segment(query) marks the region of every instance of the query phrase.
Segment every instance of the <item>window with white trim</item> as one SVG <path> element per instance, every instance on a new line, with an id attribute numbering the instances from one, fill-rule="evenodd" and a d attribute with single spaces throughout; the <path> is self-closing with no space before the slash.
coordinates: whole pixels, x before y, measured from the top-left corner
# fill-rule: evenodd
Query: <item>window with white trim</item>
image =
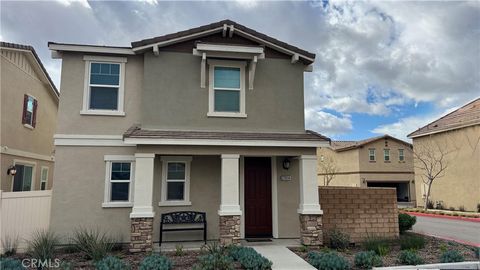
<path id="1" fill-rule="evenodd" d="M 390 150 L 388 149 L 384 149 L 384 161 L 390 161 Z"/>
<path id="2" fill-rule="evenodd" d="M 36 118 L 38 103 L 36 99 L 33 96 L 25 94 L 24 97 L 23 109 L 22 120 L 22 124 L 26 125 L 27 127 L 34 128 L 36 124 Z"/>
<path id="3" fill-rule="evenodd" d="M 105 157 L 106 166 L 105 189 L 104 207 L 128 207 L 132 206 L 133 200 L 132 194 L 133 190 L 134 169 L 135 161 L 134 156 L 117 156 L 109 155 Z"/>
<path id="4" fill-rule="evenodd" d="M 190 205 L 191 203 L 189 198 L 190 190 L 190 168 L 192 158 L 184 156 L 166 156 L 161 158 L 162 162 L 162 195 L 160 205 Z"/>
<path id="5" fill-rule="evenodd" d="M 374 161 L 376 160 L 375 155 L 375 149 L 369 149 L 369 161 Z"/>
<path id="6" fill-rule="evenodd" d="M 245 110 L 245 69 L 246 61 L 240 61 L 209 60 L 209 102 L 209 109 L 208 116 L 227 117 L 246 117 Z"/>
<path id="7" fill-rule="evenodd" d="M 404 150 L 405 149 L 401 149 L 397 150 L 399 151 L 399 161 L 403 161 L 401 162 L 405 161 Z"/>
<path id="8" fill-rule="evenodd" d="M 84 59 L 86 61 L 85 84 L 83 107 L 82 114 L 116 115 L 124 115 L 123 107 L 124 99 L 124 73 L 126 58 L 110 57 L 101 57 L 85 56 Z"/>
<path id="9" fill-rule="evenodd" d="M 48 176 L 49 168 L 47 167 L 42 167 L 41 170 L 40 186 L 40 190 L 46 190 L 47 188 Z"/>

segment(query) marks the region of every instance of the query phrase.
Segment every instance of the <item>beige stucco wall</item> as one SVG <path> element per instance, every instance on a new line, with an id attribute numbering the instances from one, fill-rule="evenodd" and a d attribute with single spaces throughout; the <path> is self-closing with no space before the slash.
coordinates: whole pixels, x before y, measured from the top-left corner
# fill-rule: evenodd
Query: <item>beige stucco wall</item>
<path id="1" fill-rule="evenodd" d="M 4 154 L 0 154 L 0 164 L 2 176 L 2 184 L 1 188 L 4 192 L 8 192 L 12 191 L 13 187 L 13 176 L 7 176 L 6 173 L 8 167 L 14 164 L 21 164 L 32 165 L 34 166 L 33 177 L 33 181 L 32 190 L 40 190 L 41 173 L 42 167 L 48 167 L 48 172 L 47 189 L 51 189 L 53 185 L 54 163 L 53 161 L 48 161 L 19 156 L 10 155 Z"/>
<path id="2" fill-rule="evenodd" d="M 1 95 L 0 100 L 1 104 L 0 145 L 2 152 L 9 153 L 9 150 L 18 152 L 18 150 L 26 153 L 28 157 L 23 155 L 1 154 L 0 161 L 1 172 L 0 177 L 0 189 L 11 191 L 12 180 L 11 177 L 6 175 L 6 171 L 9 166 L 13 164 L 13 159 L 29 161 L 36 163 L 36 172 L 33 180 L 37 190 L 39 187 L 41 166 L 49 166 L 49 187 L 51 187 L 53 171 L 52 159 L 50 158 L 54 155 L 53 136 L 55 131 L 58 100 L 52 92 L 51 88 L 39 79 L 40 74 L 36 74 L 26 53 L 15 52 L 15 56 L 11 58 L 5 57 L 2 51 L 0 71 L 0 91 Z M 23 105 L 25 93 L 37 98 L 38 106 L 36 120 L 36 127 L 32 129 L 25 127 L 22 123 Z M 31 158 L 32 155 L 41 155 L 44 159 Z"/>
<path id="3" fill-rule="evenodd" d="M 417 145 L 425 144 L 430 141 L 442 147 L 449 153 L 446 157 L 448 166 L 445 172 L 445 176 L 436 179 L 432 185 L 431 196 L 431 201 L 443 201 L 446 207 L 453 207 L 457 209 L 461 206 L 465 206 L 466 210 L 473 211 L 477 211 L 477 205 L 480 201 L 480 125 L 476 125 L 448 132 L 445 132 L 413 139 L 414 150 Z M 415 180 L 417 199 L 417 205 L 423 206 L 424 202 L 423 196 L 426 192 L 426 188 L 423 183 L 421 170 L 415 167 Z"/>
<path id="4" fill-rule="evenodd" d="M 202 130 L 257 131 L 273 131 L 304 132 L 304 112 L 303 81 L 304 65 L 298 64 L 291 64 L 290 59 L 283 59 L 267 58 L 258 61 L 255 73 L 254 90 L 248 90 L 248 65 L 245 78 L 246 82 L 246 110 L 247 118 L 233 118 L 207 117 L 208 107 L 208 78 L 206 88 L 200 88 L 200 68 L 201 58 L 188 53 L 162 52 L 159 57 L 155 57 L 151 52 L 146 52 L 144 62 L 145 66 L 144 83 L 142 125 L 147 128 Z"/>
<path id="5" fill-rule="evenodd" d="M 360 169 L 359 166 L 359 159 L 358 150 L 356 149 L 348 151 L 338 152 L 333 151 L 331 148 L 323 147 L 317 149 L 318 164 L 317 168 L 318 176 L 318 186 L 324 186 L 324 176 L 320 174 L 322 174 L 321 166 L 322 158 L 327 161 L 332 158 L 338 168 L 338 172 L 333 179 L 329 185 L 336 186 L 359 186 L 359 178 L 358 173 Z"/>
<path id="6" fill-rule="evenodd" d="M 413 158 L 411 148 L 407 145 L 398 142 L 394 140 L 388 140 L 388 146 L 385 146 L 385 140 L 381 139 L 370 143 L 358 149 L 359 154 L 360 171 L 392 172 L 390 171 L 399 172 L 406 172 L 413 173 Z M 373 148 L 376 150 L 376 162 L 369 161 L 369 149 Z M 384 160 L 384 149 L 390 149 L 390 162 Z M 399 154 L 398 149 L 404 149 L 405 161 L 403 162 L 399 161 Z"/>
<path id="7" fill-rule="evenodd" d="M 129 242 L 130 222 L 129 215 L 132 208 L 102 208 L 102 203 L 104 199 L 105 179 L 105 166 L 104 155 L 132 155 L 140 150 L 135 147 L 71 147 L 59 146 L 57 150 L 57 159 L 55 175 L 56 181 L 52 201 L 51 229 L 62 235 L 69 235 L 78 226 L 99 228 L 115 235 L 121 235 L 123 242 Z M 154 221 L 154 241 L 158 241 L 160 217 L 162 213 L 173 211 L 190 210 L 203 211 L 207 212 L 208 231 L 207 238 L 212 239 L 218 238 L 218 211 L 220 203 L 220 177 L 221 159 L 217 149 L 213 148 L 211 153 L 205 153 L 197 149 L 191 150 L 189 155 L 193 155 L 191 166 L 190 196 L 191 206 L 172 207 L 158 206 L 161 194 L 161 164 L 160 155 L 176 154 L 181 155 L 187 154 L 186 147 L 180 147 L 176 153 L 170 152 L 174 148 L 157 146 L 148 148 L 142 147 L 142 151 L 149 150 L 157 155 L 155 161 L 153 197 L 153 203 L 156 215 Z M 278 225 L 279 237 L 299 237 L 299 222 L 297 210 L 299 203 L 299 173 L 298 160 L 292 159 L 290 170 L 284 170 L 281 165 L 285 156 L 278 156 L 277 160 L 278 218 Z M 265 155 L 270 155 L 278 148 L 262 149 L 251 148 L 249 151 L 230 148 L 228 153 L 241 153 L 248 156 L 255 155 L 260 151 Z M 201 237 L 198 232 L 165 233 L 164 240 L 196 238 Z M 277 152 L 292 154 L 312 154 L 315 150 L 311 148 L 302 150 L 285 148 Z M 280 181 L 280 175 L 292 175 L 292 181 Z M 76 155 L 70 155 L 74 151 Z"/>
<path id="8" fill-rule="evenodd" d="M 124 106 L 125 116 L 117 116 L 79 115 L 82 109 L 83 103 L 85 68 L 85 62 L 83 59 L 84 54 L 68 53 L 63 53 L 61 81 L 62 96 L 59 108 L 57 134 L 80 134 L 121 135 L 130 127 L 136 123 L 140 123 L 142 86 L 143 76 L 143 56 L 128 56 L 125 68 L 125 101 Z"/>

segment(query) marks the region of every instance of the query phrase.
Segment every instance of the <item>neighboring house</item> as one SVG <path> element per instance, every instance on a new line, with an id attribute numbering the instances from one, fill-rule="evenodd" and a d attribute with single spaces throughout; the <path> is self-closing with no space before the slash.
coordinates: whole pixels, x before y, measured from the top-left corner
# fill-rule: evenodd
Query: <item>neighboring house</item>
<path id="1" fill-rule="evenodd" d="M 332 164 L 337 168 L 329 185 L 334 186 L 373 187 L 387 187 L 396 188 L 397 192 L 397 201 L 401 204 L 407 205 L 415 203 L 415 191 L 413 161 L 411 144 L 388 135 L 384 135 L 359 141 L 332 141 L 330 147 L 325 147 L 319 148 L 317 152 L 318 158 L 318 185 L 321 186 L 325 185 L 325 171 L 322 167 L 324 161 Z M 332 174 L 331 171 L 327 175 Z"/>
<path id="2" fill-rule="evenodd" d="M 54 153 L 53 136 L 55 132 L 59 97 L 59 93 L 35 51 L 32 46 L 1 42 L 0 46 L 1 56 L 1 67 L 0 71 L 1 91 L 0 105 L 1 109 L 0 168 L 0 189 L 5 192 L 16 191 L 43 190 L 52 188 L 54 164 Z M 6 173 L 13 165 L 16 170 L 15 176 Z"/>
<path id="3" fill-rule="evenodd" d="M 434 180 L 431 190 L 430 200 L 435 204 L 441 203 L 446 208 L 454 207 L 456 209 L 463 207 L 468 211 L 477 211 L 480 203 L 480 98 L 477 99 L 450 113 L 432 122 L 408 135 L 413 141 L 414 150 L 421 149 L 426 149 L 431 150 L 433 156 L 440 157 L 442 151 L 444 154 L 443 164 L 447 166 L 444 172 L 438 178 Z M 415 177 L 418 206 L 423 206 L 425 202 L 425 197 L 427 189 L 422 177 L 423 172 L 416 165 L 415 172 Z"/>
<path id="4" fill-rule="evenodd" d="M 316 182 L 316 147 L 327 147 L 329 139 L 304 129 L 304 72 L 311 70 L 315 55 L 231 21 L 227 20 L 196 28 L 132 43 L 132 47 L 120 47 L 48 43 L 54 56 L 62 59 L 62 97 L 57 132 L 55 136 L 56 158 L 55 188 L 53 192 L 51 228 L 59 233 L 71 233 L 76 226 L 93 226 L 124 236 L 123 242 L 130 242 L 132 251 L 151 250 L 151 238 L 157 242 L 161 213 L 192 210 L 206 212 L 208 225 L 207 239 L 219 239 L 223 243 L 238 242 L 239 238 L 269 237 L 280 238 L 298 237 L 320 227 L 304 227 L 313 216 L 316 224 L 321 213 Z M 192 239 L 192 233 L 165 233 L 164 240 Z M 318 232 L 310 235 L 318 238 Z"/>

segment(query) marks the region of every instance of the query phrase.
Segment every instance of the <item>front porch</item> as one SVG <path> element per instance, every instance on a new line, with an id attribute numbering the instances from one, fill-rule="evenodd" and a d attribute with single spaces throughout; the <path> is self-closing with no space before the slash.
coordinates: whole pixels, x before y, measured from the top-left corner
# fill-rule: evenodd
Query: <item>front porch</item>
<path id="1" fill-rule="evenodd" d="M 322 245 L 321 220 L 322 212 L 320 207 L 316 183 L 316 163 L 315 148 L 244 147 L 240 148 L 226 147 L 171 147 L 148 145 L 150 146 L 137 146 L 135 157 L 135 180 L 132 187 L 134 202 L 130 215 L 131 223 L 130 252 L 151 251 L 154 243 L 159 239 L 159 224 L 162 213 L 181 211 L 197 211 L 206 213 L 208 226 L 206 238 L 226 245 L 244 243 L 244 239 L 257 237 L 277 239 L 282 238 L 300 239 L 301 243 L 307 245 Z M 201 239 L 200 233 L 190 232 L 163 233 L 162 249 L 174 248 L 176 243 L 185 243 L 184 248 L 193 248 L 198 247 L 187 240 Z M 203 241 L 196 244 L 202 245 Z"/>

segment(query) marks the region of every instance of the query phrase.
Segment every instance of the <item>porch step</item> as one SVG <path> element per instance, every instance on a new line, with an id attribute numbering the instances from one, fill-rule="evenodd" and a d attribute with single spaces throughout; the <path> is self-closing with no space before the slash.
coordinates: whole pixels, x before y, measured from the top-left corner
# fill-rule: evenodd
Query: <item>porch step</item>
<path id="1" fill-rule="evenodd" d="M 317 270 L 300 257 L 284 246 L 270 245 L 251 245 L 256 251 L 273 262 L 272 270 L 293 270 L 291 269 L 300 270 Z"/>

